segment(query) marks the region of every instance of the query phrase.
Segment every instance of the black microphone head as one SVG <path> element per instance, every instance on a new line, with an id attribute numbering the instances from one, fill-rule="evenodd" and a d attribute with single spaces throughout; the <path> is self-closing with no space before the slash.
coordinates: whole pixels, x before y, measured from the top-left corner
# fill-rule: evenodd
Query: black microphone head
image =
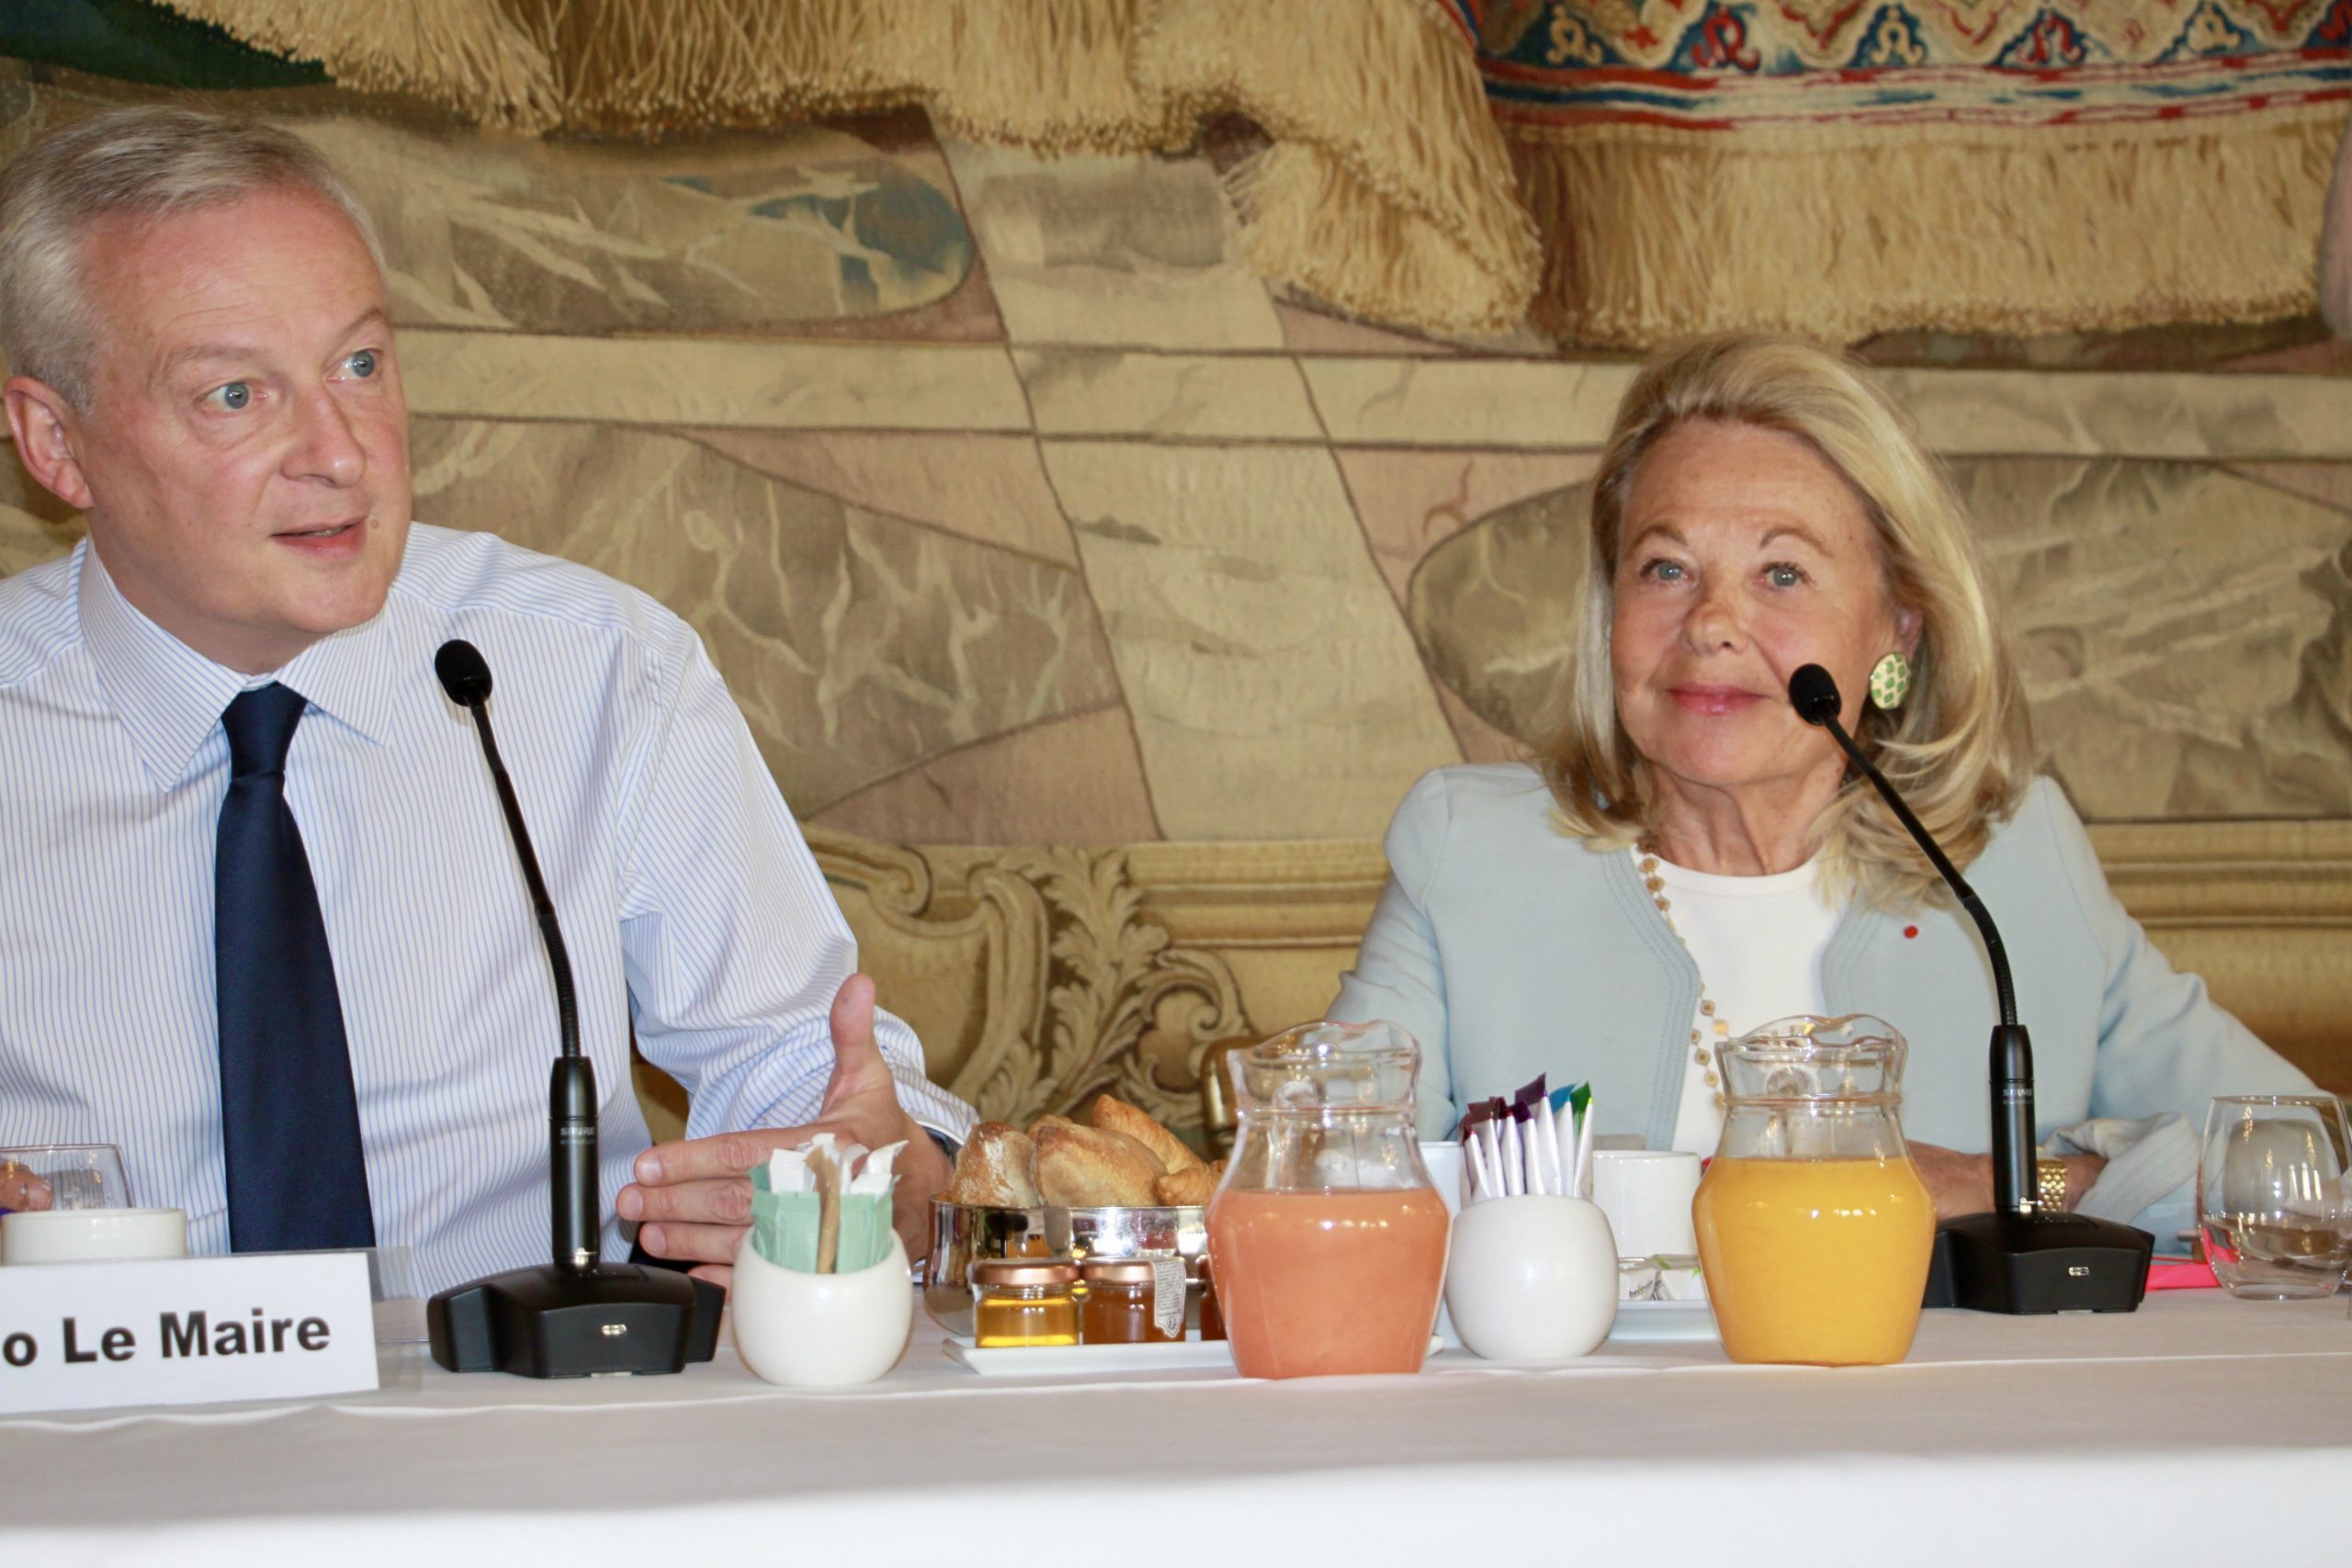
<path id="1" fill-rule="evenodd" d="M 1806 723 L 1822 727 L 1835 720 L 1841 710 L 1841 698 L 1833 677 L 1821 665 L 1809 663 L 1797 668 L 1789 680 L 1789 694 L 1792 705 L 1799 716 Z"/>
<path id="2" fill-rule="evenodd" d="M 466 708 L 478 707 L 489 698 L 492 685 L 491 671 L 481 652 L 469 641 L 453 638 L 441 646 L 435 656 L 435 671 L 450 700 Z"/>

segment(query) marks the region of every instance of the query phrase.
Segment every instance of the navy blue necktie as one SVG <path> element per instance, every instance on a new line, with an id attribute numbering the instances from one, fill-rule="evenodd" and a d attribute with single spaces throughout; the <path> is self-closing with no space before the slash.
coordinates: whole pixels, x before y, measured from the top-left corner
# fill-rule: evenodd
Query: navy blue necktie
<path id="1" fill-rule="evenodd" d="M 216 873 L 216 964 L 222 1132 L 232 1246 L 238 1252 L 372 1247 L 374 1236 L 352 1074 L 335 977 L 317 893 L 297 822 L 284 797 L 284 763 L 306 699 L 280 683 L 240 694 L 222 715 L 232 756 L 232 778 L 219 819 Z"/>

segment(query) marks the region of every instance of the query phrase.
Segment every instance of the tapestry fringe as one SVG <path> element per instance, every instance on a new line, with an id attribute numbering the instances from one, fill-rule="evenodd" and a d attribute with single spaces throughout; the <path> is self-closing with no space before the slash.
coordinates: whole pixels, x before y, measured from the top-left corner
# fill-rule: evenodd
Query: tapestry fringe
<path id="1" fill-rule="evenodd" d="M 1504 332 L 1523 320 L 1540 263 L 1534 229 L 1518 202 L 1504 142 L 1487 109 L 1474 57 L 1432 0 L 1317 0 L 1313 11 L 1256 0 L 166 0 L 175 8 L 263 47 L 322 62 L 337 82 L 360 89 L 419 94 L 479 122 L 537 134 L 559 130 L 659 135 L 922 104 L 944 133 L 1046 153 L 1131 154 L 1184 146 L 1204 117 L 1233 109 L 1255 119 L 1277 144 L 1236 173 L 1231 186 L 1245 215 L 1244 254 L 1260 274 L 1375 320 L 1445 333 Z"/>
<path id="2" fill-rule="evenodd" d="M 479 122 L 538 132 L 561 122 L 561 96 L 540 39 L 492 5 L 447 0 L 162 0 L 168 8 L 215 26 L 253 47 L 323 67 L 336 82 L 357 90 L 414 96 L 438 104 Z"/>
<path id="3" fill-rule="evenodd" d="M 1452 23 L 1420 0 L 1384 0 L 1317 9 L 1313 28 L 1300 25 L 1298 10 L 1253 0 L 1174 0 L 1152 16 L 1140 67 L 1170 102 L 1239 110 L 1266 130 L 1276 144 L 1236 171 L 1229 185 L 1247 220 L 1243 245 L 1257 269 L 1357 315 L 1451 333 L 1500 333 L 1523 322 L 1542 261 L 1537 235 L 1513 188 L 1507 147 L 1488 107 L 1474 59 Z"/>
<path id="4" fill-rule="evenodd" d="M 1138 152 L 1165 139 L 1164 114 L 1136 84 L 1131 51 L 1147 0 L 541 0 L 551 11 L 545 46 L 560 77 L 564 129 L 657 135 L 923 102 L 931 106 L 943 129 L 1050 152 Z"/>
<path id="5" fill-rule="evenodd" d="M 1537 327 L 1567 343 L 1640 349 L 1731 329 L 1786 331 L 1841 343 L 1902 328 L 2011 333 L 2120 330 L 2165 322 L 2274 320 L 2312 309 L 2316 247 L 2331 157 L 2345 125 L 2341 105 L 2240 116 L 2222 125 L 2178 122 L 2008 130 L 1949 128 L 1864 136 L 1834 129 L 1734 136 L 1641 127 L 1578 129 L 1570 135 L 1516 134 L 1510 145 L 1522 195 L 1544 238 L 1544 270 L 1532 311 Z"/>

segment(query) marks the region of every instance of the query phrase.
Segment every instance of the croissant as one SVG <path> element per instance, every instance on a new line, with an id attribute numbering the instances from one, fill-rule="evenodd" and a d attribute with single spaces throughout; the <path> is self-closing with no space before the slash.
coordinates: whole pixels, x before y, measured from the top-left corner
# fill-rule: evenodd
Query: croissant
<path id="1" fill-rule="evenodd" d="M 1172 1206 L 1206 1204 L 1224 1175 L 1226 1161 L 1220 1160 L 1212 1164 L 1196 1163 L 1192 1168 L 1171 1172 L 1158 1179 L 1154 1183 L 1154 1193 L 1159 1204 Z"/>
<path id="2" fill-rule="evenodd" d="M 1125 1134 L 1148 1149 L 1165 1171 L 1171 1174 L 1202 1168 L 1204 1162 L 1192 1149 L 1149 1114 L 1107 1093 L 1098 1095 L 1087 1109 L 1084 1120 L 1093 1127 Z"/>
<path id="3" fill-rule="evenodd" d="M 1036 1149 L 1035 1171 L 1036 1189 L 1044 1202 L 1075 1207 L 1151 1206 L 1156 1201 L 1152 1185 L 1165 1172 L 1158 1158 L 1142 1143 L 1123 1134 L 1098 1127 L 1085 1127 L 1061 1117 L 1046 1116 L 1035 1122 L 1031 1135 Z"/>

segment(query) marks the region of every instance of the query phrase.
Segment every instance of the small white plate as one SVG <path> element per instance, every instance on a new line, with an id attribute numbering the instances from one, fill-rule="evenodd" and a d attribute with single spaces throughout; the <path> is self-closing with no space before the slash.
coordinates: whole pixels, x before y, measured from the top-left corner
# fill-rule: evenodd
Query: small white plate
<path id="1" fill-rule="evenodd" d="M 1191 1339 L 1159 1344 L 1112 1344 L 979 1348 L 967 1337 L 950 1336 L 944 1343 L 947 1356 L 982 1376 L 1064 1376 L 1159 1371 L 1199 1370 L 1232 1371 L 1234 1366 L 1228 1341 Z"/>
<path id="2" fill-rule="evenodd" d="M 1190 1339 L 1178 1343 L 978 1348 L 968 1337 L 949 1336 L 944 1345 L 948 1357 L 982 1376 L 1070 1376 L 1191 1370 L 1234 1371 L 1229 1342 Z M 1439 1337 L 1431 1336 L 1427 1353 L 1434 1357 L 1442 1348 Z"/>
<path id="3" fill-rule="evenodd" d="M 1719 1338 L 1711 1308 L 1706 1301 L 1621 1301 L 1608 1338 L 1619 1342 L 1713 1341 Z"/>

